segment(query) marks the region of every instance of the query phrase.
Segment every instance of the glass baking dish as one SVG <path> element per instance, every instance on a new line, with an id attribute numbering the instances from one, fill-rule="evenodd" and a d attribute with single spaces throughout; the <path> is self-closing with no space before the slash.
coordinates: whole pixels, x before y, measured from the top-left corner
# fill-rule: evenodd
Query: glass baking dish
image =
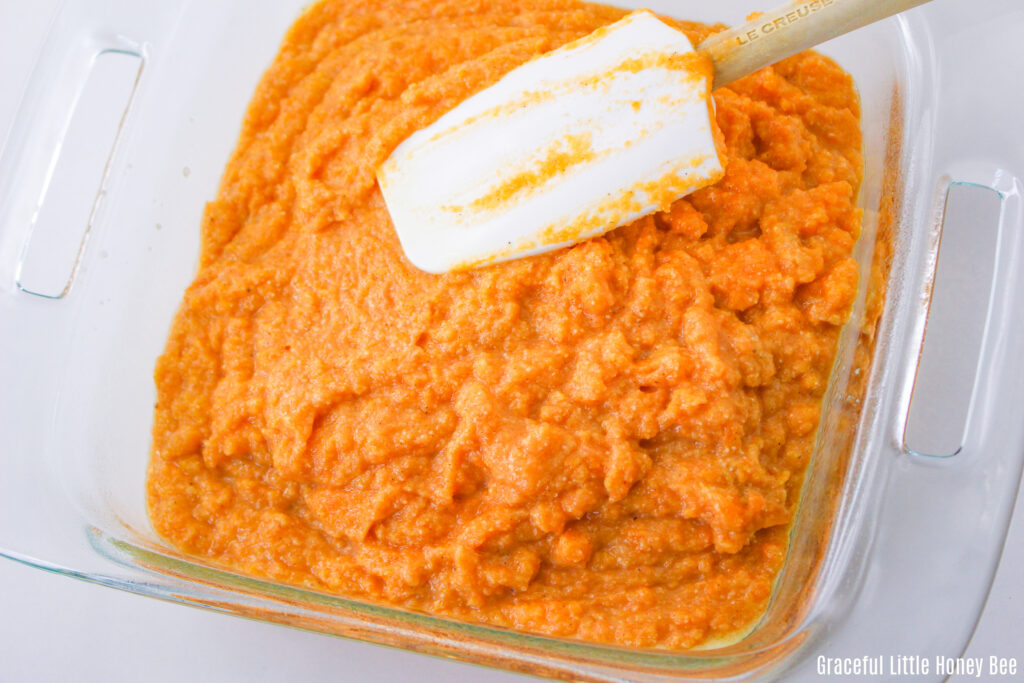
<path id="1" fill-rule="evenodd" d="M 1024 27 L 1024 14 L 1012 0 L 992 0 L 984 15 L 938 2 L 831 42 L 822 49 L 853 74 L 862 98 L 866 174 L 859 198 L 865 225 L 856 253 L 864 274 L 852 321 L 845 326 L 787 559 L 765 617 L 739 642 L 688 652 L 633 650 L 520 634 L 287 587 L 213 568 L 171 549 L 153 532 L 146 515 L 144 488 L 154 396 L 152 371 L 176 307 L 197 266 L 200 214 L 215 190 L 255 83 L 305 2 L 273 0 L 175 0 L 142 4 L 124 0 L 68 0 L 56 17 L 0 159 L 0 531 L 0 554 L 37 567 L 149 596 L 526 672 L 580 680 L 754 679 L 813 673 L 817 656 L 959 655 L 969 638 L 988 591 L 1018 486 L 1024 449 L 1024 317 L 1024 206 L 1022 200 L 1024 153 L 1014 113 L 1024 111 L 1024 91 L 1007 88 L 1014 67 L 1013 35 Z M 984 275 L 983 333 L 966 354 L 976 361 L 960 402 L 967 406 L 960 449 L 948 458 L 911 453 L 903 438 L 929 315 L 948 190 L 964 184 L 992 188 L 999 203 L 994 219 L 970 228 L 986 231 L 995 249 L 976 269 Z M 129 57 L 126 97 L 110 99 L 115 124 L 98 171 L 85 175 L 66 136 L 80 118 L 84 85 L 104 54 Z M 681 2 L 620 3 L 700 21 L 737 23 L 762 3 L 755 0 Z M 84 188 L 89 200 L 87 213 L 60 219 L 55 235 L 41 236 L 40 218 Z M 26 286 L 30 272 L 62 249 L 72 256 L 51 292 Z"/>

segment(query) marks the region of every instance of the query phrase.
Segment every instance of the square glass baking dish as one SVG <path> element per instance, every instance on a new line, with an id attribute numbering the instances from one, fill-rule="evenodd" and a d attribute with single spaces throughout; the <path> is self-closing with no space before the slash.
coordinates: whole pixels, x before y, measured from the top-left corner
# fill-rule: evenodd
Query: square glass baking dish
<path id="1" fill-rule="evenodd" d="M 67 0 L 54 21 L 0 162 L 0 554 L 44 569 L 163 599 L 533 673 L 580 680 L 759 679 L 813 671 L 815 657 L 905 654 L 957 656 L 966 644 L 987 594 L 1019 483 L 1024 439 L 1024 316 L 1024 147 L 1015 114 L 1024 110 L 1024 91 L 1008 89 L 1015 67 L 1013 34 L 1024 27 L 1024 12 L 1011 0 L 991 0 L 984 15 L 938 2 L 832 42 L 822 49 L 853 74 L 862 98 L 865 176 L 859 200 L 865 223 L 857 254 L 863 275 L 854 314 L 844 330 L 786 563 L 764 618 L 736 643 L 684 653 L 634 650 L 519 634 L 301 590 L 225 572 L 179 554 L 155 535 L 146 517 L 144 488 L 154 396 L 152 371 L 176 308 L 197 264 L 200 215 L 213 195 L 255 84 L 305 2 L 270 0 L 132 2 L 128 0 Z M 904 435 L 929 315 L 947 191 L 964 183 L 993 189 L 999 208 L 989 222 L 970 227 L 988 234 L 992 252 L 975 267 L 983 276 L 983 335 L 966 353 L 972 358 L 960 450 L 950 458 L 928 457 L 906 449 Z M 80 123 L 88 74 L 109 54 L 129 57 L 127 98 L 109 101 L 116 124 L 98 173 L 83 174 L 67 135 Z M 756 0 L 696 1 L 621 2 L 688 19 L 737 23 L 762 4 Z M 76 191 L 89 194 L 91 210 L 61 218 L 50 235 L 39 221 Z M 67 287 L 35 292 L 28 269 L 50 266 Z M 57 244 L 73 256 L 69 263 L 46 264 Z"/>

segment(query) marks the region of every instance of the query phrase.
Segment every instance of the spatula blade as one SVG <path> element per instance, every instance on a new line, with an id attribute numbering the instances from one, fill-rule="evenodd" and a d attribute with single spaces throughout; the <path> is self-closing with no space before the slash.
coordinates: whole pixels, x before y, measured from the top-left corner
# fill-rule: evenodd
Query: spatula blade
<path id="1" fill-rule="evenodd" d="M 721 178 L 723 170 L 716 147 L 709 97 L 711 64 L 694 50 L 686 36 L 643 9 L 588 36 L 520 66 L 402 142 L 378 170 L 379 185 L 405 253 L 414 265 L 429 272 L 440 273 L 541 253 L 588 239 L 667 206 L 677 199 Z"/>

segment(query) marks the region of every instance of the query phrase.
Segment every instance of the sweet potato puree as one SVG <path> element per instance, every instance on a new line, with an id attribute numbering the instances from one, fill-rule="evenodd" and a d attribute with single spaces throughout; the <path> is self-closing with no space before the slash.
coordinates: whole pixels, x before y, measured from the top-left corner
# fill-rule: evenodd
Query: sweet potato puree
<path id="1" fill-rule="evenodd" d="M 565 0 L 393 0 L 369 3 L 330 0 L 313 5 L 295 24 L 254 96 L 217 197 L 204 213 L 200 268 L 181 305 L 155 373 L 158 393 L 147 495 L 154 527 L 179 549 L 235 570 L 309 588 L 525 631 L 631 646 L 685 648 L 744 629 L 762 614 L 787 548 L 787 533 L 812 447 L 838 334 L 854 298 L 858 274 L 850 254 L 860 228 L 853 202 L 861 172 L 858 100 L 849 76 L 823 56 L 806 52 L 715 93 L 717 120 L 727 146 L 725 179 L 661 212 L 584 243 L 545 255 L 439 277 L 416 270 L 403 255 L 376 184 L 374 170 L 400 141 L 520 63 L 622 17 L 624 11 Z M 696 42 L 711 29 L 686 22 L 680 25 Z"/>

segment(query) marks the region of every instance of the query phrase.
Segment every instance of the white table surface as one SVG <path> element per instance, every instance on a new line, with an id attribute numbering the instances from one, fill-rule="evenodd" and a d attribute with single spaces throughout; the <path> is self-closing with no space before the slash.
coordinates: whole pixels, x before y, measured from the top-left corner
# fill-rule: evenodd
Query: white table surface
<path id="1" fill-rule="evenodd" d="M 490 683 L 528 680 L 520 676 L 385 648 L 165 603 L 56 576 L 0 559 L 0 681 L 195 681 L 421 681 L 469 680 Z M 966 656 L 1013 656 L 1024 667 L 1024 503 L 1018 502 L 992 591 Z M 0 140 L 5 139 L 23 88 L 57 0 L 0 0 Z"/>

